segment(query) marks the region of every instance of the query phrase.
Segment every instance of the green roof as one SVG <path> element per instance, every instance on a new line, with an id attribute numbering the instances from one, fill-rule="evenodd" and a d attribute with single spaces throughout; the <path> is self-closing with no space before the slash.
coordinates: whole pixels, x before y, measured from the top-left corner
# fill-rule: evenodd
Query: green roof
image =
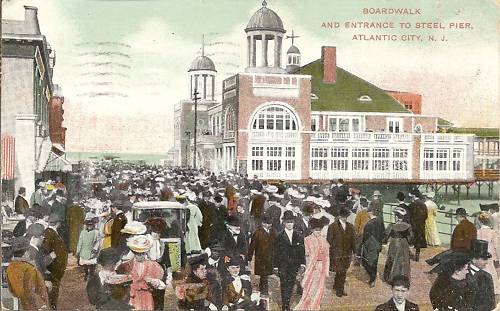
<path id="1" fill-rule="evenodd" d="M 438 127 L 452 127 L 453 125 L 453 123 L 449 121 L 442 118 L 438 118 Z"/>
<path id="2" fill-rule="evenodd" d="M 384 91 L 376 86 L 354 75 L 337 66 L 337 81 L 333 84 L 324 84 L 322 80 L 323 78 L 323 67 L 321 58 L 298 69 L 295 74 L 306 74 L 312 76 L 311 87 L 311 92 L 319 98 L 311 100 L 311 109 L 314 111 L 341 111 L 364 112 L 377 112 L 406 113 L 410 112 Z M 360 101 L 359 98 L 363 96 L 368 96 L 372 101 Z"/>
<path id="3" fill-rule="evenodd" d="M 499 129 L 497 128 L 464 128 L 452 127 L 447 131 L 448 133 L 467 134 L 474 134 L 479 137 L 494 137 L 498 138 L 499 136 Z"/>

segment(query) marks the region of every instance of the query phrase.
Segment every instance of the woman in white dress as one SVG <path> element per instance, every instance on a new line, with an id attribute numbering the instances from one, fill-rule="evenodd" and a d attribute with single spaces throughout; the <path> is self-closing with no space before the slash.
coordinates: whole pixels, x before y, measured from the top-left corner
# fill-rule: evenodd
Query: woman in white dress
<path id="1" fill-rule="evenodd" d="M 499 277 L 495 268 L 494 262 L 498 262 L 500 256 L 499 255 L 497 247 L 498 243 L 498 235 L 490 226 L 489 213 L 481 213 L 478 217 L 481 227 L 477 231 L 477 239 L 487 241 L 488 243 L 488 251 L 491 255 L 491 258 L 488 259 L 488 263 L 484 269 L 487 272 L 491 275 L 493 280 L 495 291 L 495 295 L 500 295 Z"/>
<path id="2" fill-rule="evenodd" d="M 423 195 L 427 198 L 425 200 L 425 204 L 427 208 L 427 212 L 428 216 L 425 223 L 425 232 L 427 244 L 430 246 L 437 246 L 441 245 L 439 234 L 437 227 L 436 221 L 438 208 L 437 203 L 433 202 L 434 194 L 433 192 L 430 192 Z"/>

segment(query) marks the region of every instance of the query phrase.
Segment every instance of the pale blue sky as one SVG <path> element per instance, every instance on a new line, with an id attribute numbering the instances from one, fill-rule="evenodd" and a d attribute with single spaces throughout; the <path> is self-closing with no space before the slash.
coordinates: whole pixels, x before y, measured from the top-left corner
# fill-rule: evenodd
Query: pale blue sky
<path id="1" fill-rule="evenodd" d="M 261 1 L 239 0 L 191 0 L 187 1 L 151 0 L 122 1 L 118 0 L 11 0 L 3 4 L 3 18 L 22 19 L 24 4 L 38 6 L 41 29 L 57 53 L 57 63 L 55 69 L 55 82 L 61 85 L 67 100 L 65 119 L 68 128 L 67 149 L 79 151 L 91 145 L 93 150 L 121 151 L 131 145 L 136 147 L 131 151 L 165 151 L 172 144 L 173 104 L 188 96 L 187 70 L 192 59 L 199 53 L 202 33 L 206 33 L 206 53 L 212 57 L 218 69 L 218 83 L 229 74 L 244 70 L 246 55 L 244 28 L 250 17 L 261 5 Z M 389 0 L 342 1 L 338 0 L 268 0 L 268 6 L 281 16 L 288 34 L 293 29 L 300 37 L 296 42 L 303 55 L 303 64 L 319 58 L 321 45 L 337 45 L 338 65 L 383 88 L 416 92 L 423 95 L 423 113 L 445 117 L 463 126 L 499 126 L 498 95 L 498 8 L 494 1 L 464 0 L 413 1 Z M 321 22 L 344 21 L 443 22 L 472 22 L 473 30 L 381 30 L 321 29 Z M 448 42 L 361 42 L 352 40 L 353 34 L 373 34 L 377 33 L 407 34 L 447 36 Z M 395 16 L 363 15 L 362 8 L 420 8 L 422 14 L 413 16 Z M 92 122 L 96 116 L 103 123 L 96 126 L 87 126 L 84 122 Z M 103 131 L 109 134 L 96 142 L 95 137 Z M 119 53 L 109 56 L 95 56 L 100 52 Z M 92 96 L 92 93 L 105 93 L 110 96 Z M 99 44 L 94 42 L 114 42 L 122 44 Z M 291 43 L 287 42 L 283 45 L 285 51 Z M 124 140 L 122 132 L 129 132 Z"/>

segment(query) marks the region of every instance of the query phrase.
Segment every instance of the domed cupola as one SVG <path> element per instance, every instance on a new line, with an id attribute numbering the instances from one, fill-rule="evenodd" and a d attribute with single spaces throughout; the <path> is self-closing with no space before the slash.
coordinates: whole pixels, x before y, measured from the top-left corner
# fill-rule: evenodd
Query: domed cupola
<path id="1" fill-rule="evenodd" d="M 261 8 L 254 13 L 250 19 L 245 30 L 247 37 L 247 72 L 276 73 L 282 73 L 286 72 L 281 67 L 281 62 L 282 42 L 285 31 L 281 18 L 272 10 L 267 7 L 267 2 L 264 0 Z M 268 50 L 271 43 L 273 49 L 271 52 Z"/>
<path id="2" fill-rule="evenodd" d="M 203 100 L 214 100 L 215 90 L 215 81 L 216 71 L 214 63 L 210 58 L 204 55 L 204 38 L 203 36 L 202 45 L 202 49 L 201 56 L 196 57 L 192 62 L 190 67 L 188 71 L 190 80 L 190 98 L 193 99 L 195 91 L 199 92 L 198 93 L 198 97 Z"/>
<path id="3" fill-rule="evenodd" d="M 287 53 L 287 59 L 286 72 L 288 73 L 292 73 L 296 72 L 297 69 L 300 68 L 301 55 L 300 51 L 294 44 L 294 39 L 299 37 L 300 36 L 295 36 L 293 30 L 292 31 L 292 35 L 290 36 L 286 36 L 286 39 L 292 38 L 292 44 L 288 50 Z"/>

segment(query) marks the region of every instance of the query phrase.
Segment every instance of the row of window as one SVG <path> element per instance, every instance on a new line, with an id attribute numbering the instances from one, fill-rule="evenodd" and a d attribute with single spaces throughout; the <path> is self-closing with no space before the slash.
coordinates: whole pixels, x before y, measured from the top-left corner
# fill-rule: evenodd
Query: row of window
<path id="1" fill-rule="evenodd" d="M 259 112 L 254 120 L 252 125 L 252 129 L 281 130 L 297 130 L 297 123 L 294 116 L 287 110 L 282 108 L 273 106 Z"/>
<path id="2" fill-rule="evenodd" d="M 287 157 L 295 157 L 295 147 L 276 147 L 272 146 L 274 147 L 252 147 L 252 152 L 251 150 L 252 157 L 264 157 L 264 153 L 268 157 L 282 157 L 283 152 L 284 150 L 284 156 Z"/>
<path id="3" fill-rule="evenodd" d="M 399 159 L 397 160 L 377 160 L 357 159 L 349 160 L 345 159 L 333 160 L 327 160 L 311 159 L 311 168 L 313 171 L 330 170 L 342 171 L 353 170 L 363 170 L 386 171 L 390 170 L 397 171 L 408 171 L 408 160 Z M 371 168 L 369 167 L 371 162 Z"/>
<path id="4" fill-rule="evenodd" d="M 407 148 L 380 148 L 358 147 L 354 147 L 350 149 L 351 153 L 351 158 L 369 158 L 370 156 L 374 158 L 407 158 L 409 152 Z M 311 158 L 325 158 L 329 156 L 335 158 L 345 158 L 349 157 L 349 147 L 335 147 L 331 148 L 327 147 L 313 147 L 311 150 Z"/>
<path id="5" fill-rule="evenodd" d="M 296 166 L 296 161 L 294 160 L 268 159 L 270 160 L 256 159 L 252 159 L 252 170 L 255 171 L 262 171 L 264 170 L 264 164 L 266 164 L 266 168 L 265 169 L 268 171 L 279 171 L 283 170 L 288 171 L 294 171 Z"/>
<path id="6" fill-rule="evenodd" d="M 439 149 L 427 148 L 424 151 L 423 169 L 427 171 L 445 171 L 449 170 L 456 171 L 460 171 L 462 168 L 462 160 L 463 150 L 461 149 L 437 148 Z"/>

